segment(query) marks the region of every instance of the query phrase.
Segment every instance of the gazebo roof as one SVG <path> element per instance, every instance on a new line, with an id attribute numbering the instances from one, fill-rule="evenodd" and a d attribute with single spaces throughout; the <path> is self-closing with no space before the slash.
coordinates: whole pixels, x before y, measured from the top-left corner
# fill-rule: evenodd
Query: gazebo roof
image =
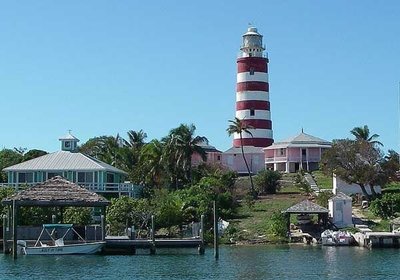
<path id="1" fill-rule="evenodd" d="M 284 211 L 282 211 L 283 213 L 294 214 L 328 214 L 329 210 L 323 207 L 308 200 L 304 200 L 304 201 L 290 207 Z"/>
<path id="2" fill-rule="evenodd" d="M 67 206 L 90 207 L 95 207 L 106 206 L 110 204 L 108 200 L 97 194 L 86 189 L 59 176 L 56 176 L 42 183 L 37 184 L 25 190 L 19 192 L 9 197 L 2 200 L 2 204 L 9 205 L 15 200 L 18 206 Z"/>

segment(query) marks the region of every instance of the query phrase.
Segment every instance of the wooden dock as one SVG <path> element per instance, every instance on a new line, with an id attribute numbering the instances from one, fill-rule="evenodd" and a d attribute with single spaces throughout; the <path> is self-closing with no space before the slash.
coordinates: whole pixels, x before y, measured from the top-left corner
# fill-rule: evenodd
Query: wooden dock
<path id="1" fill-rule="evenodd" d="M 199 253 L 200 254 L 204 254 L 204 241 L 200 238 L 174 239 L 129 239 L 126 237 L 120 237 L 108 236 L 105 238 L 106 244 L 104 250 L 105 255 L 106 253 L 114 254 L 135 254 L 137 249 L 148 249 L 151 254 L 155 254 L 157 248 L 197 248 Z"/>
<path id="2" fill-rule="evenodd" d="M 384 248 L 382 247 L 399 248 L 400 246 L 400 235 L 399 233 L 387 232 L 374 232 L 370 231 L 370 232 L 357 233 L 353 235 L 357 243 L 361 246 L 369 248 Z"/>

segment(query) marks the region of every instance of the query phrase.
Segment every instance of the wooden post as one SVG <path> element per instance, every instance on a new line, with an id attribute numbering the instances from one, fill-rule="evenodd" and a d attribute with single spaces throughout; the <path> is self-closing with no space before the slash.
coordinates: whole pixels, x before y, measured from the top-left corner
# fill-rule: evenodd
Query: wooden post
<path id="1" fill-rule="evenodd" d="M 151 239 L 150 254 L 154 255 L 156 251 L 155 244 L 155 226 L 154 215 L 152 215 L 151 218 Z"/>
<path id="2" fill-rule="evenodd" d="M 204 242 L 204 215 L 201 215 L 200 232 L 201 245 L 199 246 L 198 250 L 200 255 L 203 255 L 205 253 Z"/>
<path id="3" fill-rule="evenodd" d="M 100 240 L 104 241 L 105 240 L 106 232 L 106 225 L 105 221 L 106 209 L 107 208 L 103 207 L 101 209 L 101 235 L 102 239 Z"/>
<path id="4" fill-rule="evenodd" d="M 7 215 L 3 215 L 3 253 L 6 254 L 8 253 L 8 228 Z"/>
<path id="5" fill-rule="evenodd" d="M 105 239 L 105 219 L 104 215 L 101 215 L 101 240 L 104 241 Z"/>
<path id="6" fill-rule="evenodd" d="M 17 259 L 17 233 L 18 217 L 18 213 L 17 204 L 15 200 L 13 200 L 12 204 L 13 226 L 13 245 L 12 254 L 14 259 Z"/>
<path id="7" fill-rule="evenodd" d="M 291 236 L 290 221 L 290 213 L 285 213 L 285 216 L 287 224 L 287 236 L 289 240 L 290 243 L 291 241 Z"/>
<path id="8" fill-rule="evenodd" d="M 213 207 L 214 225 L 214 255 L 215 259 L 217 259 L 219 258 L 219 254 L 218 233 L 218 217 L 216 201 L 214 199 L 213 203 Z"/>

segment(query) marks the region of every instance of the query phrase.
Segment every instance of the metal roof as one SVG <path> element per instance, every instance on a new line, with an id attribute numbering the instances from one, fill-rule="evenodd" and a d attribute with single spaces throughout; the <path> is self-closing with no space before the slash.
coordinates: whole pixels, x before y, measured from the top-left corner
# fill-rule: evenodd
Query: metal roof
<path id="1" fill-rule="evenodd" d="M 77 140 L 75 141 L 79 142 L 79 139 L 72 135 L 70 131 L 64 136 L 59 138 L 59 140 Z"/>
<path id="2" fill-rule="evenodd" d="M 304 200 L 304 201 L 290 207 L 284 211 L 282 211 L 283 213 L 294 214 L 324 214 L 329 212 L 329 210 L 323 207 L 308 200 Z"/>
<path id="3" fill-rule="evenodd" d="M 297 135 L 278 142 L 273 143 L 272 145 L 264 149 L 275 149 L 291 147 L 315 147 L 330 148 L 332 144 L 328 141 L 322 139 L 305 133 L 302 131 L 301 133 Z"/>
<path id="4" fill-rule="evenodd" d="M 79 153 L 72 152 L 66 151 L 60 151 L 45 155 L 28 161 L 26 161 L 3 169 L 3 171 L 37 171 L 41 170 L 58 171 L 109 171 L 117 173 L 127 174 L 126 172 L 114 167 L 95 158 Z"/>
<path id="5" fill-rule="evenodd" d="M 257 153 L 264 154 L 263 149 L 262 147 L 247 146 L 243 146 L 244 153 Z M 233 147 L 222 153 L 225 154 L 241 154 L 242 152 L 241 147 Z"/>
<path id="6" fill-rule="evenodd" d="M 222 152 L 218 150 L 215 147 L 204 141 L 203 141 L 198 144 L 198 146 L 199 146 L 206 152 Z"/>

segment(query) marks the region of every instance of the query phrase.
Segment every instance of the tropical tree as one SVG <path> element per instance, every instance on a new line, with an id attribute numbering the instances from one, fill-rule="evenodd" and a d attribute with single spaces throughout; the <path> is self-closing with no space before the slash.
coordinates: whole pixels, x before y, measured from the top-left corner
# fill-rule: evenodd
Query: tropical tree
<path id="1" fill-rule="evenodd" d="M 161 187 L 163 183 L 163 178 L 165 174 L 165 168 L 162 159 L 164 148 L 163 143 L 155 139 L 150 142 L 142 147 L 140 151 L 138 163 L 133 172 L 133 181 L 137 183 L 142 184 L 146 186 L 157 187 Z"/>
<path id="2" fill-rule="evenodd" d="M 384 157 L 383 163 L 381 164 L 382 168 L 388 177 L 389 181 L 399 181 L 400 177 L 399 178 L 400 173 L 400 169 L 399 154 L 393 150 L 388 150 L 388 154 Z"/>
<path id="3" fill-rule="evenodd" d="M 377 185 L 383 185 L 388 178 L 382 169 L 381 164 L 383 157 L 382 153 L 376 145 L 372 145 L 368 142 L 364 141 L 357 141 L 346 139 L 333 140 L 332 147 L 323 153 L 320 165 L 323 172 L 328 175 L 334 173 L 346 182 L 351 184 L 354 183 L 359 185 L 365 197 L 369 200 L 373 197 L 366 192 L 366 186 L 370 185 L 372 196 L 377 196 L 373 186 Z"/>
<path id="4" fill-rule="evenodd" d="M 7 177 L 6 173 L 1 171 L 3 169 L 12 165 L 20 163 L 23 159 L 23 154 L 15 150 L 9 149 L 4 149 L 0 151 L 0 182 L 5 182 L 7 181 Z"/>
<path id="5" fill-rule="evenodd" d="M 190 125 L 182 124 L 178 127 L 171 130 L 168 136 L 164 138 L 165 148 L 163 158 L 167 163 L 168 168 L 172 182 L 177 186 L 180 185 L 180 179 L 184 182 L 191 182 L 192 159 L 192 155 L 196 153 L 200 155 L 205 162 L 206 158 L 206 153 L 201 146 L 202 143 L 208 144 L 208 139 L 203 136 L 195 136 L 196 127 L 192 124 Z"/>
<path id="6" fill-rule="evenodd" d="M 251 186 L 250 187 L 250 192 L 253 197 L 256 197 L 257 195 L 255 191 L 254 185 L 251 172 L 246 158 L 245 155 L 243 145 L 243 136 L 242 138 L 243 133 L 246 133 L 252 136 L 252 134 L 249 129 L 253 128 L 252 127 L 244 122 L 244 121 L 239 119 L 236 116 L 234 120 L 229 120 L 230 124 L 227 129 L 227 131 L 230 136 L 234 134 L 235 133 L 239 134 L 240 137 L 241 149 L 242 156 L 248 172 L 248 174 L 250 181 Z"/>
<path id="7" fill-rule="evenodd" d="M 27 161 L 44 155 L 49 154 L 45 151 L 36 149 L 31 149 L 33 150 L 30 150 L 23 155 L 23 161 Z"/>
<path id="8" fill-rule="evenodd" d="M 86 143 L 79 147 L 79 151 L 90 156 L 96 157 L 100 160 L 117 167 L 124 167 L 123 157 L 123 153 L 121 149 L 123 146 L 123 142 L 121 137 L 117 133 L 117 136 L 104 136 L 96 137 L 89 139 Z"/>
<path id="9" fill-rule="evenodd" d="M 361 140 L 366 141 L 374 145 L 376 144 L 377 145 L 383 146 L 383 144 L 377 140 L 375 139 L 379 138 L 379 135 L 378 134 L 374 134 L 370 135 L 370 131 L 367 125 L 362 126 L 364 127 L 355 127 L 349 132 L 356 137 L 356 140 Z"/>
<path id="10" fill-rule="evenodd" d="M 127 132 L 128 136 L 128 140 L 123 139 L 124 145 L 134 149 L 139 149 L 144 146 L 145 142 L 146 137 L 147 139 L 147 135 L 142 129 L 138 131 L 130 130 Z"/>

